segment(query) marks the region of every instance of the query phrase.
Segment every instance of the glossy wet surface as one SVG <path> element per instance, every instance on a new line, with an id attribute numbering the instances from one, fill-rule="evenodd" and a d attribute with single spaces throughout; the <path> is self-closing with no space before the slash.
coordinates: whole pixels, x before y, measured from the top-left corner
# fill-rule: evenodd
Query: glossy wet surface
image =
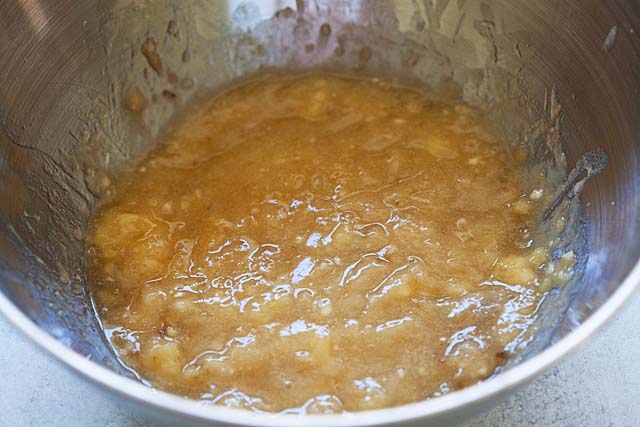
<path id="1" fill-rule="evenodd" d="M 524 153 L 508 149 L 485 129 L 479 114 L 466 106 L 431 101 L 423 94 L 376 80 L 354 80 L 332 76 L 275 77 L 251 81 L 220 95 L 181 120 L 158 149 L 115 183 L 112 197 L 94 216 L 88 250 L 94 299 L 106 333 L 124 362 L 156 387 L 209 402 L 255 410 L 317 413 L 364 410 L 412 402 L 458 389 L 488 377 L 520 344 L 551 282 L 543 273 L 548 254 L 529 239 L 540 193 L 524 185 Z"/>

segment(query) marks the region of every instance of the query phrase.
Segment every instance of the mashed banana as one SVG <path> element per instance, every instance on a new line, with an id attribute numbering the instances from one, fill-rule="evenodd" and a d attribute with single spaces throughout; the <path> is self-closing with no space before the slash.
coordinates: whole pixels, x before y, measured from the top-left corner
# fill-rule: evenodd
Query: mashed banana
<path id="1" fill-rule="evenodd" d="M 519 346 L 550 283 L 544 272 L 548 251 L 531 243 L 528 230 L 540 202 L 524 184 L 524 151 L 508 148 L 485 128 L 478 112 L 464 105 L 437 102 L 418 92 L 382 81 L 320 76 L 273 76 L 246 82 L 220 95 L 181 120 L 169 133 L 164 143 L 114 184 L 112 197 L 97 212 L 92 222 L 88 253 L 95 304 L 107 336 L 124 363 L 156 387 L 212 403 L 271 412 L 328 413 L 388 407 L 440 395 L 487 378 Z"/>

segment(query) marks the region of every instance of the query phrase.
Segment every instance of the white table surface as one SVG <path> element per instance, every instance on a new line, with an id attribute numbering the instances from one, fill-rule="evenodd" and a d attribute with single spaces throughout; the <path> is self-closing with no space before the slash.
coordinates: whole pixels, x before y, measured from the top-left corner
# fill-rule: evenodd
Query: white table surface
<path id="1" fill-rule="evenodd" d="M 468 421 L 463 427 L 500 426 L 578 426 L 582 427 L 621 426 L 640 427 L 640 295 L 637 295 L 616 318 L 612 321 L 584 348 L 506 401 L 488 412 Z M 23 427 L 33 426 L 62 427 L 104 426 L 109 427 L 154 427 L 150 423 L 139 418 L 128 410 L 120 406 L 84 380 L 76 376 L 45 354 L 13 328 L 6 320 L 0 318 L 0 426 Z"/>

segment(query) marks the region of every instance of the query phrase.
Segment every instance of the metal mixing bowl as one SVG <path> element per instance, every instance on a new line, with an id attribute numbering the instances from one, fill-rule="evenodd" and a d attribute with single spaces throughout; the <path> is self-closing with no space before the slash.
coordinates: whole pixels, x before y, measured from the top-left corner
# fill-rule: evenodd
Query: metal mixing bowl
<path id="1" fill-rule="evenodd" d="M 349 1 L 82 0 L 4 0 L 0 8 L 0 312 L 64 364 L 124 401 L 171 425 L 305 425 L 309 426 L 420 425 L 443 423 L 472 415 L 536 376 L 584 342 L 629 298 L 640 278 L 640 220 L 635 216 L 640 200 L 640 57 L 640 4 L 634 0 Z M 400 76 L 488 109 L 497 126 L 511 141 L 528 143 L 537 154 L 538 165 L 548 166 L 549 186 L 562 186 L 564 164 L 573 165 L 582 154 L 601 146 L 610 157 L 607 169 L 580 191 L 586 217 L 572 216 L 582 248 L 580 270 L 570 284 L 552 295 L 527 349 L 491 379 L 439 398 L 399 407 L 342 416 L 274 417 L 218 407 L 209 407 L 143 386 L 119 364 L 102 337 L 85 284 L 83 264 L 84 232 L 91 210 L 110 184 L 112 174 L 146 149 L 171 117 L 198 94 L 265 67 L 314 68 Z M 140 92 L 145 101 L 131 104 L 131 92 Z"/>

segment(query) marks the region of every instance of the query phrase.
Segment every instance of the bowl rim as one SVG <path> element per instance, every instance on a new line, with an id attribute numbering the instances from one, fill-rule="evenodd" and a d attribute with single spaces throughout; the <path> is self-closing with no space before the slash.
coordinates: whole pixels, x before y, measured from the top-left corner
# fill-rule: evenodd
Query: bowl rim
<path id="1" fill-rule="evenodd" d="M 150 388 L 135 380 L 121 375 L 72 350 L 42 329 L 23 313 L 4 293 L 0 291 L 0 312 L 11 323 L 40 347 L 72 371 L 117 395 L 156 411 L 195 421 L 215 422 L 227 425 L 294 427 L 311 426 L 323 427 L 376 426 L 439 418 L 449 415 L 454 415 L 464 407 L 476 406 L 525 384 L 556 364 L 586 341 L 630 299 L 640 283 L 640 261 L 639 259 L 612 295 L 578 327 L 560 340 L 532 358 L 489 379 L 440 397 L 394 407 L 334 415 L 285 415 L 262 413 L 203 404 L 194 400 Z"/>

